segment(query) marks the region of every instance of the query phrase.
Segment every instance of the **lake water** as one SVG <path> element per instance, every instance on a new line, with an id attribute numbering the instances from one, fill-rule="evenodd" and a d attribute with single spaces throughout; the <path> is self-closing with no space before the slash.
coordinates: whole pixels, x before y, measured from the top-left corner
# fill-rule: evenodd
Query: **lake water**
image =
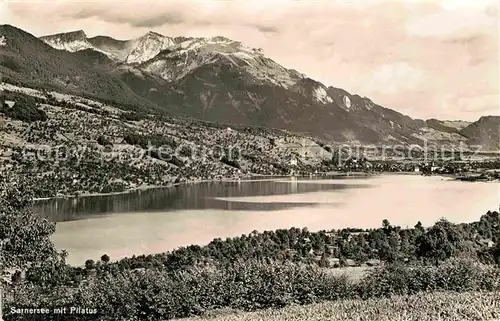
<path id="1" fill-rule="evenodd" d="M 38 203 L 34 210 L 58 222 L 53 239 L 57 247 L 69 251 L 69 264 L 81 265 L 88 257 L 96 260 L 106 252 L 113 260 L 136 254 L 146 254 L 167 251 L 183 245 L 205 244 L 218 237 L 223 238 L 248 234 L 255 230 L 260 231 L 294 227 L 306 227 L 311 231 L 349 227 L 371 228 L 380 226 L 384 217 L 394 225 L 413 226 L 420 220 L 424 225 L 432 225 L 437 219 L 444 217 L 454 222 L 468 222 L 476 220 L 488 210 L 497 210 L 500 203 L 499 183 L 488 182 L 461 182 L 438 176 L 403 175 L 398 174 L 341 179 L 293 178 L 234 182 L 215 182 L 184 185 L 166 189 L 150 190 L 118 195 L 51 200 Z"/>

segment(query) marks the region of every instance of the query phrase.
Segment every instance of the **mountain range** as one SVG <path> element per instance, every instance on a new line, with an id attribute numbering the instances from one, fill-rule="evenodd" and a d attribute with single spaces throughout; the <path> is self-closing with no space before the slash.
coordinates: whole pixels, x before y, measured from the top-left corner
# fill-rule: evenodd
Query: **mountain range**
<path id="1" fill-rule="evenodd" d="M 105 36 L 88 37 L 83 30 L 46 36 L 38 38 L 25 31 L 9 25 L 0 25 L 0 70 L 4 82 L 60 91 L 124 105 L 139 111 L 163 113 L 175 117 L 187 117 L 217 122 L 276 128 L 320 138 L 329 143 L 368 144 L 432 145 L 449 148 L 469 148 L 473 145 L 481 145 L 483 150 L 500 150 L 500 116 L 486 116 L 473 123 L 458 121 L 425 120 L 415 119 L 379 105 L 371 100 L 335 87 L 327 86 L 293 69 L 287 69 L 265 55 L 261 48 L 250 48 L 239 42 L 223 37 L 201 38 L 164 36 L 152 31 L 136 39 L 118 40 Z"/>

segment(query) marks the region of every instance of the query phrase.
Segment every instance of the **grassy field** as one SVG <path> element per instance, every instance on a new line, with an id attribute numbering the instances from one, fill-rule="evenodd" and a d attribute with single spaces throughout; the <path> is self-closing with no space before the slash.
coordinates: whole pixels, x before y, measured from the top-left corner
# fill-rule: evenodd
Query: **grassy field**
<path id="1" fill-rule="evenodd" d="M 357 267 L 353 267 L 335 268 L 331 268 L 327 269 L 327 272 L 333 276 L 339 277 L 344 276 L 348 279 L 352 281 L 359 281 L 368 274 L 368 272 L 372 271 L 374 269 L 371 267 L 364 266 L 361 266 Z"/>
<path id="2" fill-rule="evenodd" d="M 203 320 L 222 321 L 332 321 L 346 321 L 350 320 L 363 321 L 428 321 L 434 320 L 447 321 L 468 320 L 487 321 L 500 320 L 500 295 L 496 293 L 457 293 L 434 293 L 409 296 L 401 296 L 388 299 L 352 300 L 331 302 L 302 306 L 292 306 L 279 310 L 267 310 L 248 313 L 230 310 L 216 311 L 202 317 L 183 319 L 185 321 L 199 321 Z"/>

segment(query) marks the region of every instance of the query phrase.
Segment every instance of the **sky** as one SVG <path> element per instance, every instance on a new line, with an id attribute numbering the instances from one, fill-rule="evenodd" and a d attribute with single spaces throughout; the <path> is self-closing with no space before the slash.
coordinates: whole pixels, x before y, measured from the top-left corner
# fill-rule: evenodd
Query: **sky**
<path id="1" fill-rule="evenodd" d="M 12 24 L 37 36 L 83 29 L 88 36 L 107 35 L 119 39 L 136 38 L 151 30 L 169 36 L 222 36 L 241 41 L 248 46 L 262 48 L 266 55 L 286 67 L 295 69 L 328 86 L 338 87 L 371 99 L 376 103 L 416 118 L 426 119 L 432 118 L 474 121 L 484 115 L 500 115 L 500 62 L 499 16 L 500 0 L 266 0 L 230 1 L 190 0 L 64 1 L 58 0 L 22 1 L 0 0 L 0 23 Z"/>

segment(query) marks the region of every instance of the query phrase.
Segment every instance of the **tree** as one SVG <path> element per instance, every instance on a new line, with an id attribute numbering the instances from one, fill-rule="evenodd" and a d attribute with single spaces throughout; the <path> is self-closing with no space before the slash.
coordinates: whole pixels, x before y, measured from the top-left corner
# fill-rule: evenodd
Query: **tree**
<path id="1" fill-rule="evenodd" d="M 341 267 L 343 267 L 347 266 L 347 261 L 345 257 L 344 256 L 340 256 L 339 259 L 339 266 Z"/>
<path id="2" fill-rule="evenodd" d="M 323 253 L 323 254 L 319 262 L 318 263 L 319 266 L 325 268 L 326 268 L 330 267 L 330 263 L 327 257 L 326 253 Z"/>
<path id="3" fill-rule="evenodd" d="M 386 219 L 385 218 L 382 222 L 382 226 L 384 230 L 389 230 L 391 229 L 391 225 L 389 221 Z"/>
<path id="4" fill-rule="evenodd" d="M 64 255 L 62 256 L 57 251 L 49 237 L 55 232 L 55 224 L 44 218 L 32 212 L 33 195 L 29 180 L 18 177 L 14 177 L 10 174 L 6 173 L 0 173 L 0 314 L 1 312 L 1 293 L 4 286 L 6 285 L 4 281 L 6 276 L 12 271 L 26 271 L 35 269 L 42 266 L 46 262 L 64 260 Z M 19 272 L 14 278 L 18 281 Z"/>
<path id="5" fill-rule="evenodd" d="M 497 236 L 495 247 L 494 246 L 492 253 L 493 251 L 493 258 L 494 258 L 496 263 L 500 265 L 500 233 L 498 237 Z"/>
<path id="6" fill-rule="evenodd" d="M 58 253 L 49 237 L 55 232 L 55 223 L 51 222 L 47 219 L 43 218 L 32 211 L 33 194 L 30 188 L 28 180 L 17 180 L 9 176 L 0 175 L 0 242 L 2 246 L 0 266 L 0 271 L 4 272 L 8 269 L 24 269 L 39 264 L 45 260 L 55 256 Z"/>
<path id="7" fill-rule="evenodd" d="M 85 267 L 87 270 L 91 270 L 95 269 L 95 264 L 94 260 L 91 259 L 87 259 L 85 263 Z"/>
<path id="8" fill-rule="evenodd" d="M 97 143 L 102 146 L 107 146 L 112 145 L 111 141 L 105 136 L 104 135 L 100 135 L 97 139 Z"/>
<path id="9" fill-rule="evenodd" d="M 437 262 L 447 259 L 463 251 L 464 249 L 464 238 L 460 227 L 450 222 L 445 219 L 441 219 L 424 234 L 420 235 L 417 239 L 417 256 L 425 258 L 432 259 Z"/>
<path id="10" fill-rule="evenodd" d="M 419 220 L 416 225 L 414 227 L 417 231 L 422 232 L 426 231 L 425 230 L 421 222 Z"/>
<path id="11" fill-rule="evenodd" d="M 110 257 L 106 254 L 105 254 L 101 256 L 101 261 L 104 263 L 109 263 L 110 259 Z"/>

